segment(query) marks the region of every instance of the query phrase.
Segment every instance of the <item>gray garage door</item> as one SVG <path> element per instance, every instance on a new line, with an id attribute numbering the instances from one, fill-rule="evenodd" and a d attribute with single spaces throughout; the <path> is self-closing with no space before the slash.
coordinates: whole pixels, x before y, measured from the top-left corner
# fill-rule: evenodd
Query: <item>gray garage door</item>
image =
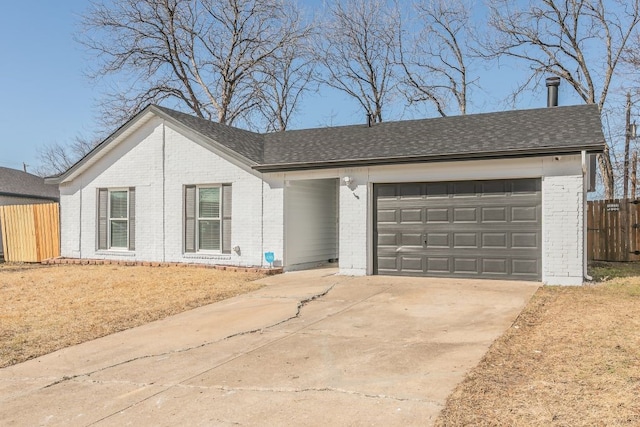
<path id="1" fill-rule="evenodd" d="M 537 179 L 510 180 L 380 184 L 374 184 L 375 203 L 374 268 L 375 274 L 421 276 L 501 278 L 525 280 L 541 280 L 541 181 Z"/>

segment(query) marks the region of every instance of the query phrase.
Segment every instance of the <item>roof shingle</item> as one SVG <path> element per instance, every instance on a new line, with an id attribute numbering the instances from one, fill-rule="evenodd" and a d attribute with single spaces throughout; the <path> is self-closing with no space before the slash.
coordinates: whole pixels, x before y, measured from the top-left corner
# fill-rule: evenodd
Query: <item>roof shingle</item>
<path id="1" fill-rule="evenodd" d="M 0 194 L 5 195 L 28 197 L 52 200 L 59 200 L 59 191 L 57 186 L 44 184 L 44 178 L 18 170 L 2 167 L 0 167 Z"/>

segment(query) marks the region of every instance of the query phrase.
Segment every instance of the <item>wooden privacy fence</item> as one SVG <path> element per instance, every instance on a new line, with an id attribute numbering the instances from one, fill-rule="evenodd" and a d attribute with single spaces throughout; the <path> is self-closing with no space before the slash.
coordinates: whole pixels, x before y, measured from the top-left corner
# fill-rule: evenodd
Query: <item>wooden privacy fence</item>
<path id="1" fill-rule="evenodd" d="M 613 199 L 613 200 L 588 201 L 587 222 L 587 242 L 588 260 L 609 261 L 640 261 L 640 200 Z"/>
<path id="2" fill-rule="evenodd" d="M 48 203 L 46 204 L 16 205 L 0 206 L 0 222 L 5 261 L 16 262 L 40 262 L 46 259 L 58 257 L 60 250 L 59 203 Z"/>

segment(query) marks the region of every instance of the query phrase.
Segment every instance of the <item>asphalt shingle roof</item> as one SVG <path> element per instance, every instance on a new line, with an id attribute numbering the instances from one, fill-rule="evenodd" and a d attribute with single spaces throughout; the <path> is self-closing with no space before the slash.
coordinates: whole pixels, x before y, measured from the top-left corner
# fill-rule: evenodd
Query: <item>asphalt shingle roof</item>
<path id="1" fill-rule="evenodd" d="M 578 147 L 602 151 L 604 141 L 598 108 L 594 105 L 546 108 L 395 122 L 385 122 L 369 127 L 365 125 L 290 131 L 265 135 L 264 165 L 303 164 L 354 160 L 359 161 L 379 159 L 464 157 L 468 155 L 501 154 L 547 151 L 561 151 Z"/>
<path id="2" fill-rule="evenodd" d="M 500 112 L 381 123 L 370 127 L 365 124 L 348 126 L 298 130 L 261 134 L 210 121 L 164 107 L 150 105 L 67 171 L 57 177 L 52 177 L 50 182 L 60 182 L 114 139 L 139 117 L 151 111 L 200 136 L 202 142 L 223 150 L 256 170 L 265 172 L 276 171 L 433 161 L 566 154 L 582 151 L 599 152 L 605 148 L 599 110 L 596 105 L 569 106 Z"/>
<path id="3" fill-rule="evenodd" d="M 596 105 L 572 106 L 511 111 L 427 119 L 379 123 L 370 127 L 365 124 L 339 127 L 331 127 L 259 134 L 220 124 L 162 107 L 156 107 L 189 128 L 241 155 L 253 162 L 253 167 L 259 170 L 290 170 L 300 168 L 326 167 L 337 164 L 390 163 L 414 159 L 423 161 L 430 160 L 493 157 L 573 152 L 583 149 L 594 151 L 602 151 L 604 142 L 599 112 Z"/>
<path id="4" fill-rule="evenodd" d="M 53 200 L 59 200 L 59 191 L 57 186 L 53 185 L 44 184 L 44 178 L 18 170 L 2 167 L 0 167 L 0 195 L 21 196 L 23 197 L 28 196 L 38 198 Z"/>
<path id="5" fill-rule="evenodd" d="M 213 140 L 248 159 L 256 163 L 262 163 L 262 135 L 257 133 L 221 124 L 187 114 L 163 107 L 157 106 L 155 107 L 173 118 L 192 130 L 204 136 Z"/>

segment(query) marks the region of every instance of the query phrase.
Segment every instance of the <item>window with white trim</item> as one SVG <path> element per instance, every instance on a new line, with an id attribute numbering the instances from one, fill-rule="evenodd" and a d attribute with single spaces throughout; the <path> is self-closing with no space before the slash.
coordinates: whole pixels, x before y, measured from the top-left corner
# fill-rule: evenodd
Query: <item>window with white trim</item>
<path id="1" fill-rule="evenodd" d="M 185 186 L 184 227 L 184 252 L 199 252 L 230 253 L 231 229 L 231 185 L 221 184 L 223 185 L 195 185 Z"/>
<path id="2" fill-rule="evenodd" d="M 102 188 L 98 189 L 98 198 L 97 245 L 98 250 L 110 249 L 121 250 L 135 250 L 135 188 L 130 188 L 118 188 L 112 189 Z"/>

